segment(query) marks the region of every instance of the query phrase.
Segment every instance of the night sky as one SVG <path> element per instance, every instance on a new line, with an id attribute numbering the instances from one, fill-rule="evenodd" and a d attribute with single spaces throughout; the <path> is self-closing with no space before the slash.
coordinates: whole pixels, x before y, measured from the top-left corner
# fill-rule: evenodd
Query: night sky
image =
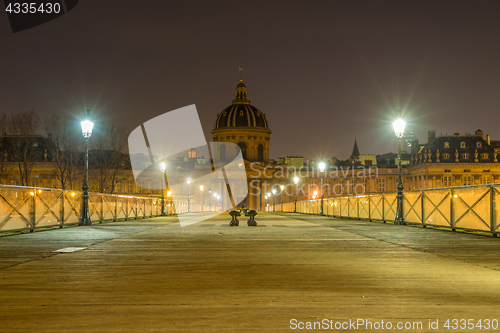
<path id="1" fill-rule="evenodd" d="M 191 104 L 196 104 L 206 136 L 209 141 L 217 114 L 231 103 L 239 77 L 238 67 L 242 64 L 249 97 L 252 103 L 267 115 L 271 130 L 271 158 L 299 154 L 307 158 L 330 157 L 349 158 L 356 137 L 361 154 L 378 154 L 397 150 L 391 124 L 396 108 L 405 110 L 409 130 L 414 131 L 422 144 L 427 141 L 427 130 L 434 129 L 438 134 L 471 133 L 480 128 L 495 139 L 500 139 L 500 1 L 494 1 L 199 1 L 141 1 L 83 0 L 69 13 L 49 23 L 18 33 L 12 33 L 5 13 L 0 13 L 0 112 L 9 113 L 33 109 L 42 115 L 54 112 L 78 114 L 86 108 L 96 109 L 98 120 L 114 122 L 134 128 L 143 122 L 162 113 Z"/>

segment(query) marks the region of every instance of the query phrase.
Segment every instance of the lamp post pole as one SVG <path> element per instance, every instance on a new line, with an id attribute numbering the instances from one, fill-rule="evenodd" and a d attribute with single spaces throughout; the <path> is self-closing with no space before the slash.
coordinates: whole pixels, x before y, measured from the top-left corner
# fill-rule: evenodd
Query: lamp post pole
<path id="1" fill-rule="evenodd" d="M 280 198 L 281 206 L 280 211 L 283 212 L 283 208 L 284 192 L 284 187 L 285 187 L 284 185 L 280 185 L 281 194 Z"/>
<path id="2" fill-rule="evenodd" d="M 274 189 L 272 189 L 273 197 L 273 212 L 275 212 L 275 202 L 276 190 Z"/>
<path id="3" fill-rule="evenodd" d="M 190 186 L 191 178 L 187 178 L 188 195 L 188 213 L 190 213 Z"/>
<path id="4" fill-rule="evenodd" d="M 320 162 L 318 166 L 321 174 L 321 193 L 320 191 L 321 198 L 320 211 L 320 215 L 322 216 L 324 215 L 323 210 L 324 193 L 323 192 L 323 180 L 325 168 L 325 164 L 324 162 Z"/>
<path id="5" fill-rule="evenodd" d="M 404 134 L 405 126 L 406 125 L 403 119 L 398 118 L 393 124 L 394 131 L 398 139 L 398 177 L 397 194 L 396 199 L 397 197 L 397 207 L 396 216 L 394 222 L 395 225 L 404 225 L 403 208 L 403 191 L 404 187 L 402 181 L 401 153 L 401 144 L 402 138 Z"/>
<path id="6" fill-rule="evenodd" d="M 299 179 L 296 175 L 294 178 L 295 187 L 295 191 L 294 208 L 294 213 L 296 213 L 297 199 L 297 186 Z"/>
<path id="7" fill-rule="evenodd" d="M 163 161 L 161 161 L 160 164 L 160 169 L 162 173 L 163 178 L 162 181 L 162 203 L 161 212 L 161 216 L 166 216 L 165 207 L 165 191 L 164 187 L 165 181 L 165 177 L 166 163 Z"/>
<path id="8" fill-rule="evenodd" d="M 86 119 L 81 122 L 82 134 L 85 139 L 85 171 L 83 187 L 82 188 L 84 193 L 83 197 L 81 218 L 80 225 L 91 225 L 91 222 L 89 208 L 89 196 L 88 173 L 88 141 L 91 135 L 94 124 L 91 120 L 91 115 L 90 110 L 86 110 Z"/>

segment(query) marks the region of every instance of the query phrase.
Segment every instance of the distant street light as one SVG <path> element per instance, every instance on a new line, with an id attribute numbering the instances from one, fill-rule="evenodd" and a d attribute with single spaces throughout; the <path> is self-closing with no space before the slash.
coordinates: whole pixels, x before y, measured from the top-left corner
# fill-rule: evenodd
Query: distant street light
<path id="1" fill-rule="evenodd" d="M 404 187 L 402 183 L 402 178 L 401 155 L 401 142 L 404 135 L 405 129 L 406 124 L 404 120 L 398 117 L 393 123 L 393 127 L 395 134 L 398 139 L 398 180 L 397 191 L 398 189 L 397 198 L 397 207 L 396 216 L 394 222 L 395 225 L 404 225 L 404 219 L 402 210 L 403 202 L 403 189 Z"/>
<path id="2" fill-rule="evenodd" d="M 82 210 L 80 222 L 81 225 L 91 225 L 91 222 L 89 208 L 89 200 L 88 169 L 88 141 L 92 133 L 93 128 L 94 124 L 91 119 L 91 114 L 90 110 L 86 110 L 86 115 L 85 120 L 81 121 L 82 134 L 85 139 L 85 173 L 83 187 L 83 191 L 84 193 L 83 197 Z"/>
<path id="3" fill-rule="evenodd" d="M 191 178 L 187 178 L 188 190 L 188 213 L 190 213 L 190 188 Z"/>
<path id="4" fill-rule="evenodd" d="M 299 179 L 296 175 L 293 180 L 295 184 L 295 192 L 294 209 L 294 213 L 296 213 L 297 197 L 297 185 L 299 181 Z"/>
<path id="5" fill-rule="evenodd" d="M 164 188 L 165 180 L 165 173 L 167 164 L 163 161 L 161 161 L 160 164 L 160 169 L 162 173 L 163 178 L 162 181 L 162 203 L 161 212 L 161 216 L 166 216 L 165 207 L 165 198 L 164 194 L 165 190 Z"/>
<path id="6" fill-rule="evenodd" d="M 324 198 L 323 189 L 323 180 L 325 168 L 325 164 L 324 162 L 320 162 L 318 165 L 319 169 L 321 173 L 321 198 L 320 211 L 320 215 L 323 216 L 323 202 Z"/>
<path id="7" fill-rule="evenodd" d="M 275 199 L 276 191 L 273 187 L 272 191 L 273 195 L 273 212 L 275 212 Z"/>
<path id="8" fill-rule="evenodd" d="M 281 195 L 280 199 L 281 205 L 281 210 L 279 211 L 283 212 L 283 206 L 284 194 L 284 190 L 285 186 L 284 185 L 280 185 Z"/>

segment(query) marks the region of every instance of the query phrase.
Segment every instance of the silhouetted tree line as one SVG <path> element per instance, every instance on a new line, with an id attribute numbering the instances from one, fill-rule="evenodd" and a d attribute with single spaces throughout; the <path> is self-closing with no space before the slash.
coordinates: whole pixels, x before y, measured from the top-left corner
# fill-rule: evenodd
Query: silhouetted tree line
<path id="1" fill-rule="evenodd" d="M 80 182 L 84 171 L 84 139 L 81 134 L 80 120 L 68 114 L 51 114 L 41 118 L 34 110 L 10 114 L 0 114 L 0 122 L 1 144 L 3 151 L 1 158 L 0 177 L 4 177 L 7 164 L 15 164 L 17 172 L 14 178 L 18 179 L 17 184 L 24 186 L 36 186 L 31 176 L 34 167 L 38 164 L 47 163 L 51 165 L 54 171 L 54 177 L 57 183 L 57 187 L 63 189 L 78 189 L 82 186 Z M 93 133 L 89 141 L 89 176 L 91 191 L 113 193 L 116 188 L 119 170 L 130 169 L 130 165 L 127 148 L 127 141 L 129 130 L 124 126 L 113 124 L 107 124 L 100 121 L 95 124 Z"/>

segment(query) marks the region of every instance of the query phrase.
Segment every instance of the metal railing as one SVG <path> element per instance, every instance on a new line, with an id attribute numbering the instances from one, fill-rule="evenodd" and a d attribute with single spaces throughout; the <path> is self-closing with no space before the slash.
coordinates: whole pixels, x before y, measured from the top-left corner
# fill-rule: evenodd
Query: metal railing
<path id="1" fill-rule="evenodd" d="M 405 191 L 403 199 L 403 214 L 405 223 L 456 229 L 490 232 L 496 236 L 500 231 L 500 184 L 493 185 L 483 185 L 421 190 Z M 394 221 L 397 207 L 396 198 L 397 193 L 382 193 L 356 196 L 328 198 L 324 200 L 324 214 L 329 216 L 371 220 Z M 297 202 L 297 213 L 312 214 L 319 214 L 321 201 L 317 199 Z M 283 203 L 283 212 L 294 212 L 294 202 Z"/>
<path id="2" fill-rule="evenodd" d="M 11 231 L 33 230 L 37 228 L 58 226 L 62 228 L 65 225 L 78 224 L 80 220 L 83 192 L 46 188 L 0 185 L 0 232 Z M 161 198 L 118 195 L 95 193 L 89 193 L 89 201 L 90 217 L 93 222 L 124 220 L 160 216 L 162 202 Z M 165 211 L 167 215 L 188 213 L 188 202 L 165 199 Z M 215 206 L 191 204 L 191 212 L 216 210 Z"/>

